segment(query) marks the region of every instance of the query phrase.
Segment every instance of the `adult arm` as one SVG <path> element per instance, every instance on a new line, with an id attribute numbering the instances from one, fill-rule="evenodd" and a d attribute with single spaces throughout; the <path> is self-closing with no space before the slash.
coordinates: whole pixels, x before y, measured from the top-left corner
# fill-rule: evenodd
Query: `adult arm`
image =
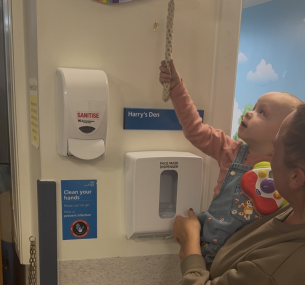
<path id="1" fill-rule="evenodd" d="M 177 240 L 181 247 L 180 253 L 179 255 L 182 260 L 181 265 L 182 278 L 181 285 L 259 285 L 276 285 L 276 284 L 272 277 L 264 272 L 262 269 L 253 262 L 249 261 L 243 261 L 238 264 L 236 269 L 230 269 L 221 276 L 213 279 L 210 275 L 210 273 L 207 269 L 205 260 L 201 255 L 199 243 L 200 224 L 196 214 L 191 208 L 188 212 L 188 217 L 184 216 L 177 216 L 173 226 L 173 234 L 175 239 Z"/>
<path id="2" fill-rule="evenodd" d="M 203 257 L 199 255 L 194 254 L 186 256 L 180 265 L 182 274 L 182 279 L 179 285 L 246 285 L 277 285 L 273 278 L 265 273 L 257 266 L 253 263 L 249 261 L 245 261 L 240 263 L 237 267 L 237 269 L 231 269 L 221 276 L 216 278 L 212 280 L 209 272 L 206 268 L 206 263 Z"/>

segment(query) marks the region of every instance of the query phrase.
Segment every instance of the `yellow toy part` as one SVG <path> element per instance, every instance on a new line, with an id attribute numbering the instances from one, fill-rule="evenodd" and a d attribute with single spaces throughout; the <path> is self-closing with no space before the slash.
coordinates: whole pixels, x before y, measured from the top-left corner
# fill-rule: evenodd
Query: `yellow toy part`
<path id="1" fill-rule="evenodd" d="M 271 166 L 270 162 L 265 161 L 261 161 L 263 162 L 260 162 L 254 165 L 253 169 L 266 168 L 271 168 Z"/>
<path id="2" fill-rule="evenodd" d="M 287 201 L 284 199 L 281 206 L 282 207 L 290 203 L 287 202 L 289 201 Z"/>

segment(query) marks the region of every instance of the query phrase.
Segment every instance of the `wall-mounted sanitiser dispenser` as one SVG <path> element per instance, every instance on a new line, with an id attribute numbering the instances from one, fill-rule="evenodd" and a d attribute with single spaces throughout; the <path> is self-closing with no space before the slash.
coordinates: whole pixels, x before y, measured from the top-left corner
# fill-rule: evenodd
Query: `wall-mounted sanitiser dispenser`
<path id="1" fill-rule="evenodd" d="M 127 238 L 168 236 L 171 235 L 173 222 L 176 215 L 187 215 L 188 208 L 193 208 L 195 212 L 199 213 L 200 209 L 202 186 L 202 158 L 193 154 L 186 152 L 160 151 L 149 151 L 145 152 L 130 152 L 125 154 L 125 234 Z"/>
<path id="2" fill-rule="evenodd" d="M 109 93 L 107 76 L 104 71 L 100 70 L 77 69 L 69 68 L 58 68 L 56 72 L 57 95 L 58 101 L 58 154 L 65 156 L 74 156 L 78 158 L 88 160 L 97 158 L 105 154 L 106 148 L 108 102 Z"/>

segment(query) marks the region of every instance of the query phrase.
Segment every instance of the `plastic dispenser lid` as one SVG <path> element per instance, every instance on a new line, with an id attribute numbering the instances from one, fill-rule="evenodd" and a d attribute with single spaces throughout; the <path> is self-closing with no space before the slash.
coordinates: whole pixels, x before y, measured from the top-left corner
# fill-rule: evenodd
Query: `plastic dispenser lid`
<path id="1" fill-rule="evenodd" d="M 104 141 L 103 139 L 91 140 L 70 139 L 68 139 L 68 140 L 68 154 L 71 154 L 76 157 L 81 159 L 88 160 L 94 159 L 104 154 L 105 150 L 105 146 Z"/>

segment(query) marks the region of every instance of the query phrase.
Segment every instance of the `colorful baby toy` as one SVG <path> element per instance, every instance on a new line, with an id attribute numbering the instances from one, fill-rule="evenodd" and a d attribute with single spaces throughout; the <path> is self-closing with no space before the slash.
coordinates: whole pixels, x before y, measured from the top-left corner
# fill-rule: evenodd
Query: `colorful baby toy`
<path id="1" fill-rule="evenodd" d="M 262 215 L 267 215 L 275 211 L 282 206 L 285 201 L 283 197 L 275 190 L 274 185 L 273 177 L 271 167 L 269 162 L 260 162 L 255 165 L 252 170 L 248 171 L 242 176 L 241 183 L 241 187 L 243 191 L 246 195 L 252 199 L 255 208 L 258 213 Z"/>

